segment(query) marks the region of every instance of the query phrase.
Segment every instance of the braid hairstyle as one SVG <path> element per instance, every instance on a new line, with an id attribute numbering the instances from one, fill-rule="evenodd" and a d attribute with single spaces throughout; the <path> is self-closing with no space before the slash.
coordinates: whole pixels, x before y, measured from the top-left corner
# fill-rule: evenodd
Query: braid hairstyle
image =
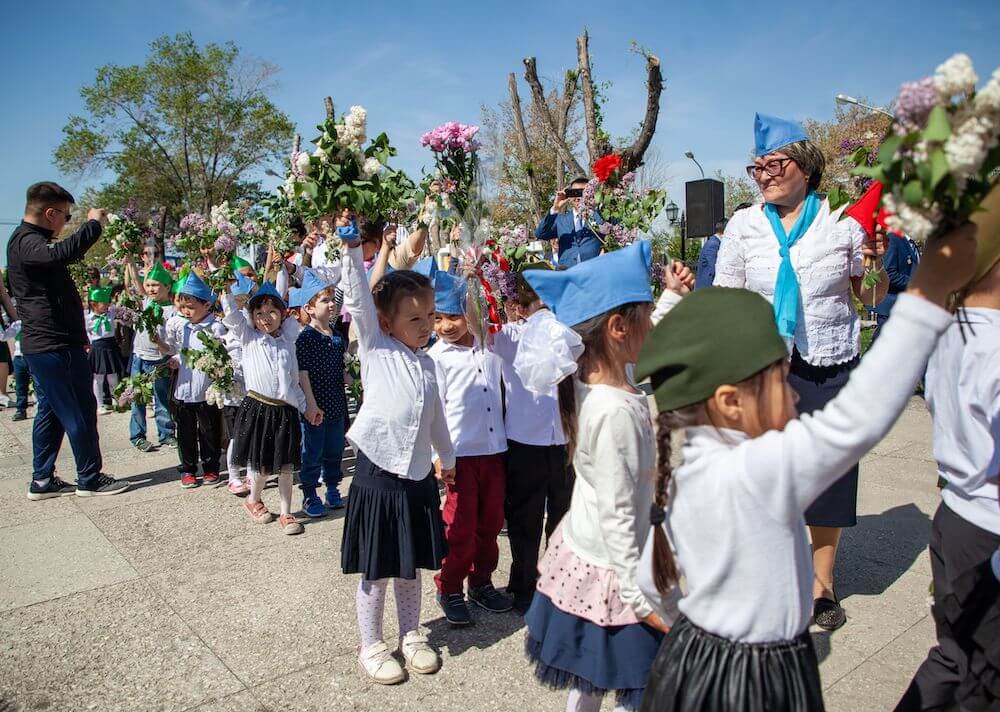
<path id="1" fill-rule="evenodd" d="M 410 270 L 397 270 L 384 275 L 372 288 L 372 296 L 378 313 L 385 317 L 391 317 L 400 299 L 406 296 L 413 296 L 417 297 L 429 293 L 433 296 L 433 286 L 427 277 L 417 272 Z"/>

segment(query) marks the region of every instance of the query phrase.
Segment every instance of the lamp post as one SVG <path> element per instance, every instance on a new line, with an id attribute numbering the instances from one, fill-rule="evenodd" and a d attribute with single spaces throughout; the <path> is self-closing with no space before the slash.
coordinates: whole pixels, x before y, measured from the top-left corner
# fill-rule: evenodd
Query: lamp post
<path id="1" fill-rule="evenodd" d="M 694 152 L 688 151 L 683 155 L 687 158 L 693 161 L 699 169 L 701 174 L 701 178 L 704 179 L 705 177 L 704 171 L 702 167 L 699 162 L 695 159 Z"/>
<path id="2" fill-rule="evenodd" d="M 672 200 L 664 209 L 665 214 L 671 226 L 677 226 L 679 224 L 681 247 L 681 260 L 683 263 L 686 259 L 686 222 L 684 214 Z M 678 214 L 680 214 L 680 218 L 678 221 Z"/>
<path id="3" fill-rule="evenodd" d="M 890 112 L 883 108 L 872 106 L 864 103 L 853 97 L 843 94 L 837 94 L 835 100 L 837 104 L 852 104 L 868 110 L 874 113 L 880 113 L 894 120 L 895 116 Z"/>

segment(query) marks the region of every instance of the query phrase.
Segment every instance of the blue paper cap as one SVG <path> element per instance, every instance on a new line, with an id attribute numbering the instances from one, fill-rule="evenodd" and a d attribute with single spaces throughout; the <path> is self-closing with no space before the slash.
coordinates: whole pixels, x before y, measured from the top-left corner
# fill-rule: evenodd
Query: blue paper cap
<path id="1" fill-rule="evenodd" d="M 467 286 L 465 281 L 446 272 L 437 271 L 433 279 L 435 295 L 435 311 L 445 314 L 454 315 L 460 315 L 465 313 Z"/>
<path id="2" fill-rule="evenodd" d="M 806 141 L 810 138 L 799 123 L 764 114 L 756 113 L 754 122 L 755 156 L 760 157 L 775 152 L 788 145 L 801 141 Z"/>
<path id="3" fill-rule="evenodd" d="M 249 278 L 242 273 L 237 271 L 234 274 L 236 280 L 234 284 L 231 285 L 230 290 L 233 295 L 249 294 L 253 290 L 254 284 Z"/>
<path id="4" fill-rule="evenodd" d="M 253 294 L 248 301 L 247 308 L 251 310 L 253 309 L 255 300 L 267 296 L 275 297 L 284 307 L 286 304 L 272 282 L 264 282 Z"/>
<path id="5" fill-rule="evenodd" d="M 551 309 L 559 321 L 569 326 L 575 326 L 621 305 L 636 302 L 653 302 L 650 284 L 651 246 L 647 240 L 636 240 L 632 245 L 580 263 L 564 271 L 525 270 L 521 274 L 545 305 Z"/>
<path id="6" fill-rule="evenodd" d="M 180 294 L 191 296 L 211 304 L 215 303 L 215 296 L 211 290 L 197 274 L 194 270 L 190 270 L 178 292 Z"/>
<path id="7" fill-rule="evenodd" d="M 433 282 L 435 276 L 438 271 L 438 267 L 433 256 L 429 256 L 419 260 L 413 265 L 412 270 L 425 276 Z"/>
<path id="8" fill-rule="evenodd" d="M 296 305 L 292 304 L 291 292 L 290 291 L 289 306 L 304 306 L 321 291 L 328 288 L 333 285 L 324 279 L 314 270 L 306 268 L 304 271 L 301 288 L 297 290 L 297 299 L 300 303 Z"/>

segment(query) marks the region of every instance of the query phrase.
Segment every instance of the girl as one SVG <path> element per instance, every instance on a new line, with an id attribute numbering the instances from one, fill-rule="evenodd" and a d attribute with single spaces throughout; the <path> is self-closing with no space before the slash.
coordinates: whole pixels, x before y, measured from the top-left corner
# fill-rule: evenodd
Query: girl
<path id="1" fill-rule="evenodd" d="M 821 710 L 823 706 L 817 660 L 807 629 L 811 617 L 813 569 L 804 513 L 814 499 L 886 434 L 910 397 L 937 339 L 952 321 L 943 307 L 950 293 L 971 278 L 975 243 L 970 225 L 928 245 L 927 254 L 906 295 L 901 295 L 883 335 L 851 376 L 844 390 L 821 411 L 797 419 L 794 393 L 788 383 L 788 350 L 775 325 L 773 308 L 763 297 L 742 289 L 705 289 L 686 297 L 657 325 L 640 356 L 636 376 L 651 378 L 659 411 L 657 504 L 668 505 L 665 522 L 657 526 L 641 585 L 649 597 L 669 592 L 683 573 L 688 593 L 678 604 L 682 615 L 671 628 L 653 666 L 642 710 Z M 669 438 L 674 428 L 685 428 L 683 463 L 673 474 Z"/>
<path id="2" fill-rule="evenodd" d="M 261 499 L 267 476 L 277 472 L 280 498 L 279 524 L 286 535 L 302 534 L 303 527 L 291 513 L 292 466 L 300 463 L 301 432 L 298 420 L 300 411 L 310 423 L 318 424 L 323 415 L 314 408 L 308 408 L 299 381 L 294 339 L 297 334 L 297 323 L 286 319 L 286 306 L 270 283 L 264 283 L 248 301 L 246 310 L 237 309 L 233 295 L 226 289 L 222 299 L 225 315 L 222 322 L 241 343 L 243 375 L 247 393 L 235 417 L 236 441 L 233 460 L 237 466 L 246 466 L 251 490 L 243 506 L 256 523 L 269 523 L 273 518 Z"/>
<path id="3" fill-rule="evenodd" d="M 89 308 L 86 315 L 86 325 L 91 347 L 89 355 L 89 361 L 94 378 L 93 387 L 96 400 L 99 405 L 98 413 L 102 415 L 114 412 L 104 402 L 104 383 L 108 384 L 109 392 L 113 392 L 119 381 L 119 374 L 124 371 L 124 364 L 115 337 L 115 324 L 107 315 L 112 297 L 113 286 L 90 288 L 88 294 Z"/>
<path id="4" fill-rule="evenodd" d="M 626 365 L 636 362 L 641 345 L 651 328 L 652 298 L 649 273 L 650 243 L 641 240 L 630 247 L 589 260 L 564 271 L 528 270 L 521 273 L 544 304 L 553 310 L 558 321 L 574 328 L 560 327 L 550 315 L 528 322 L 513 364 L 527 387 L 546 393 L 555 379 L 535 378 L 533 373 L 552 369 L 552 347 L 579 357 L 578 363 L 566 358 L 560 374 L 576 373 L 559 384 L 560 415 L 576 477 L 567 514 L 552 535 L 540 565 L 537 590 L 525 618 L 528 629 L 526 652 L 540 681 L 554 688 L 570 688 L 567 711 L 597 711 L 606 692 L 616 692 L 616 710 L 636 710 L 665 626 L 635 581 L 641 549 L 649 528 L 649 509 L 653 499 L 655 458 L 653 430 L 645 395 L 630 382 Z M 532 352 L 542 357 L 532 364 Z"/>
<path id="5" fill-rule="evenodd" d="M 228 480 L 227 488 L 230 493 L 238 497 L 245 497 L 250 493 L 251 485 L 249 476 L 244 480 L 241 474 L 242 469 L 235 461 L 236 429 L 236 416 L 244 398 L 245 387 L 242 366 L 242 341 L 232 332 L 228 330 L 223 340 L 234 367 L 234 376 L 236 384 L 235 393 L 226 394 L 222 409 L 223 423 L 225 427 L 225 438 L 229 440 L 226 449 L 226 457 Z M 254 285 L 243 272 L 236 270 L 235 256 L 233 262 L 235 281 L 230 288 L 236 308 L 242 310 L 246 305 Z"/>
<path id="6" fill-rule="evenodd" d="M 366 277 L 360 238 L 355 224 L 338 217 L 338 233 L 347 245 L 343 280 L 344 304 L 357 327 L 365 399 L 347 437 L 357 453 L 356 469 L 349 491 L 342 545 L 343 573 L 362 573 L 356 600 L 361 642 L 359 663 L 372 680 L 383 685 L 402 682 L 405 673 L 383 640 L 382 617 L 389 580 L 393 578 L 401 638 L 399 648 L 410 671 L 426 674 L 438 671 L 440 660 L 418 628 L 420 609 L 420 569 L 438 570 L 447 549 L 437 487 L 432 476 L 432 444 L 442 464 L 441 479 L 454 484 L 455 456 L 438 392 L 433 362 L 422 350 L 431 335 L 435 315 L 434 292 L 427 277 L 404 269 L 387 274 L 370 290 Z"/>

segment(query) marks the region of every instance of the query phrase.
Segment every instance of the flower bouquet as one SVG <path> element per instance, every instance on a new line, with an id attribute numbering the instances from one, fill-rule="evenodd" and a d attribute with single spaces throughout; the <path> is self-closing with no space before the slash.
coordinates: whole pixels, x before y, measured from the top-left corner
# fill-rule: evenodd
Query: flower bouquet
<path id="1" fill-rule="evenodd" d="M 517 276 L 524 264 L 532 260 L 528 247 L 531 240 L 527 228 L 523 225 L 506 224 L 499 227 L 495 237 L 488 238 L 485 245 L 488 260 L 482 264 L 482 273 L 493 290 L 499 293 L 503 301 L 517 300 Z"/>
<path id="2" fill-rule="evenodd" d="M 111 249 L 109 257 L 109 262 L 122 263 L 129 262 L 138 256 L 147 237 L 147 229 L 136 221 L 137 213 L 131 200 L 128 206 L 119 214 L 108 213 L 108 225 L 103 233 Z"/>
<path id="3" fill-rule="evenodd" d="M 621 173 L 622 161 L 618 154 L 608 154 L 595 161 L 592 168 L 594 176 L 584 189 L 581 201 L 581 207 L 589 225 L 601 240 L 606 253 L 630 245 L 639 234 L 648 232 L 653 221 L 662 210 L 666 201 L 666 191 L 651 189 L 639 190 L 635 184 L 635 172 Z M 594 224 L 595 212 L 601 219 L 600 223 Z"/>
<path id="4" fill-rule="evenodd" d="M 479 166 L 478 151 L 481 143 L 475 138 L 480 127 L 456 122 L 448 122 L 422 135 L 421 145 L 430 148 L 433 153 L 441 183 L 440 195 L 467 225 L 473 234 L 478 224 L 478 220 L 481 216 Z"/>
<path id="5" fill-rule="evenodd" d="M 363 394 L 363 390 L 361 376 L 361 369 L 360 360 L 358 356 L 349 352 L 345 352 L 345 372 L 349 379 L 347 386 L 348 396 L 354 399 L 356 403 L 360 404 Z"/>
<path id="6" fill-rule="evenodd" d="M 118 302 L 110 304 L 108 308 L 107 316 L 111 321 L 120 323 L 129 327 L 135 327 L 139 322 L 139 316 L 141 306 L 135 298 L 123 292 Z"/>
<path id="7" fill-rule="evenodd" d="M 166 370 L 163 366 L 149 372 L 123 378 L 115 387 L 112 392 L 112 405 L 117 412 L 126 412 L 130 410 L 133 404 L 144 406 L 152 402 L 154 397 L 154 384 L 156 380 L 166 374 Z"/>
<path id="8" fill-rule="evenodd" d="M 194 350 L 187 348 L 181 348 L 180 357 L 189 368 L 201 371 L 213 381 L 206 391 L 206 401 L 211 405 L 222 407 L 227 396 L 237 396 L 238 386 L 235 379 L 235 372 L 231 357 L 222 341 L 208 332 L 200 331 L 196 334 L 203 345 L 203 350 Z"/>

